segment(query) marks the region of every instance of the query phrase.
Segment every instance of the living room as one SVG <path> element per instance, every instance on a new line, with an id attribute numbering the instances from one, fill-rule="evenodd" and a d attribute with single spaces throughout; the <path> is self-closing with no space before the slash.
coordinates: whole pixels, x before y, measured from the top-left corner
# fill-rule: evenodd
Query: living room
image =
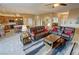
<path id="1" fill-rule="evenodd" d="M 17 55 L 21 54 L 26 55 L 44 55 L 42 54 L 47 55 L 45 54 L 50 55 L 58 55 L 56 54 L 63 55 L 73 55 L 77 54 L 78 56 L 79 52 L 75 50 L 78 49 L 79 45 L 78 46 L 79 40 L 78 41 L 79 37 L 79 8 L 79 4 L 77 3 L 37 3 L 39 4 L 35 3 L 36 4 L 31 3 L 27 4 L 28 3 L 18 3 L 20 4 L 15 3 L 9 4 L 7 3 L 3 4 L 4 3 L 0 4 L 0 54 L 5 54 L 3 55 L 10 54 Z M 59 49 L 61 48 L 57 48 L 65 44 L 71 44 L 65 47 L 65 48 L 69 46 L 70 47 L 72 48 L 67 48 L 69 51 L 66 50 L 66 52 L 63 48 L 63 46 L 61 50 Z M 54 52 L 51 50 L 54 50 L 55 48 L 59 50 L 55 52 Z M 62 51 L 62 52 L 59 51 L 63 50 Z M 53 52 L 52 54 L 51 51 Z M 77 48 L 76 46 L 77 44 Z M 73 53 L 72 51 L 73 49 Z"/>

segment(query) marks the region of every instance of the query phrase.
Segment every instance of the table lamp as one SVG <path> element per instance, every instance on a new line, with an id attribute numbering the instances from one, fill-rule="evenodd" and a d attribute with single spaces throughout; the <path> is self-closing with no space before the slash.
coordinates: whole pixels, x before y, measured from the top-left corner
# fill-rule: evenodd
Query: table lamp
<path id="1" fill-rule="evenodd" d="M 48 30 L 51 30 L 51 23 L 49 23 L 47 24 Z"/>

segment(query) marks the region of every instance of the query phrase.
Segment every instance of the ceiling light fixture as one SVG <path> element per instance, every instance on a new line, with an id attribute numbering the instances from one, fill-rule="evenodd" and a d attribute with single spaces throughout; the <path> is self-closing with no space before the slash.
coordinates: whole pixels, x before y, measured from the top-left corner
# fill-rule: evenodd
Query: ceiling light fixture
<path id="1" fill-rule="evenodd" d="M 14 19 L 17 21 L 19 19 Z"/>
<path id="2" fill-rule="evenodd" d="M 52 6 L 57 7 L 61 5 L 57 3 Z"/>

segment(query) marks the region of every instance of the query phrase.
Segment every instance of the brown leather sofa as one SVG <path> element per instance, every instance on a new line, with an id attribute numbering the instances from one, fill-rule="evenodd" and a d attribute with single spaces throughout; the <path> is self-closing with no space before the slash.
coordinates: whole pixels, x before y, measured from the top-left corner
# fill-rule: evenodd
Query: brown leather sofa
<path id="1" fill-rule="evenodd" d="M 34 40 L 37 40 L 42 38 L 45 37 L 50 34 L 48 30 L 44 28 L 46 27 L 45 26 L 38 26 L 30 28 L 30 31 L 32 36 Z"/>

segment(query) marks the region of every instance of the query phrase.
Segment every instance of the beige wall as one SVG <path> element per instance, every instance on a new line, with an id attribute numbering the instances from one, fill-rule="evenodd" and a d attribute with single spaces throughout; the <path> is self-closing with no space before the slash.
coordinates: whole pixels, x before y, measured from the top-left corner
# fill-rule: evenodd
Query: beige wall
<path id="1" fill-rule="evenodd" d="M 65 20 L 63 25 L 65 26 L 72 27 L 79 28 L 79 24 L 76 24 L 77 21 L 79 17 L 79 8 L 74 9 L 70 10 L 69 9 L 69 14 L 67 20 L 66 18 L 66 22 Z"/>
<path id="2" fill-rule="evenodd" d="M 78 16 L 79 18 L 79 8 L 75 8 L 77 9 L 73 9 L 69 11 L 69 18 L 74 18 L 75 20 Z"/>

